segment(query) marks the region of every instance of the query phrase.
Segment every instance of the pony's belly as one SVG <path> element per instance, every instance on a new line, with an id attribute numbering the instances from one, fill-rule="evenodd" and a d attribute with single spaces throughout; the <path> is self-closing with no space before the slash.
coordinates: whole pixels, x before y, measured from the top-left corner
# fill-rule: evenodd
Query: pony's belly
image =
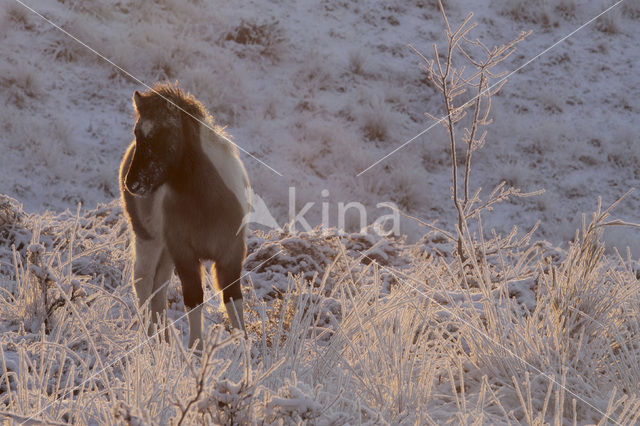
<path id="1" fill-rule="evenodd" d="M 231 212 L 220 206 L 237 203 L 232 193 L 228 192 L 227 196 L 222 198 L 195 198 L 176 192 L 168 187 L 164 201 L 164 237 L 170 252 L 183 254 L 187 252 L 201 260 L 224 260 L 238 252 L 244 245 L 244 233 L 239 231 L 242 217 L 239 206 Z"/>

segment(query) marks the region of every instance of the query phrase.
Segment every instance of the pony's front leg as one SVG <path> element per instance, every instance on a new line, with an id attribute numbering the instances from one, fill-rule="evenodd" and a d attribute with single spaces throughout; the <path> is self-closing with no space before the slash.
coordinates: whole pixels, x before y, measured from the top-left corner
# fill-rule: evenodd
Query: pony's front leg
<path id="1" fill-rule="evenodd" d="M 142 308 L 147 302 L 153 292 L 157 269 L 162 256 L 163 246 L 161 242 L 156 240 L 146 240 L 139 238 L 135 238 L 135 251 L 134 255 L 135 259 L 134 272 L 134 288 L 138 301 L 139 308 Z M 151 334 L 152 329 L 150 324 L 147 333 Z M 156 321 L 155 316 L 151 320 Z M 152 315 L 154 313 L 152 308 Z"/>
<path id="2" fill-rule="evenodd" d="M 166 247 L 162 252 L 156 267 L 155 276 L 153 286 L 153 290 L 150 303 L 151 307 L 151 312 L 153 323 L 159 327 L 162 325 L 164 327 L 164 332 L 165 340 L 168 341 L 169 335 L 165 322 L 166 320 L 165 313 L 167 306 L 167 292 L 173 268 L 173 263 Z"/>

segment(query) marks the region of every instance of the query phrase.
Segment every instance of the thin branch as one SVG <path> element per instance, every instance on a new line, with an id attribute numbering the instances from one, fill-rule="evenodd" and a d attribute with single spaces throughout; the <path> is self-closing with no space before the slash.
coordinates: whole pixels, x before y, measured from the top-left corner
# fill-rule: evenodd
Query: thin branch
<path id="1" fill-rule="evenodd" d="M 476 96 L 476 100 L 474 108 L 474 113 L 471 130 L 469 132 L 469 136 L 467 144 L 465 163 L 464 193 L 464 204 L 465 208 L 469 199 L 469 180 L 471 165 L 471 160 L 473 149 L 473 142 L 479 124 L 478 117 L 479 119 L 481 94 L 484 86 L 485 78 L 486 78 L 483 72 L 480 77 L 480 83 L 478 87 L 478 95 Z"/>

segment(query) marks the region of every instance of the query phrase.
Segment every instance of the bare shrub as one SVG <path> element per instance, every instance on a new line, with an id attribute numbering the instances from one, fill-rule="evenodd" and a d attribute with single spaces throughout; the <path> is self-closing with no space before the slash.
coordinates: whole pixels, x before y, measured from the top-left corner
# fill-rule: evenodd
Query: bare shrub
<path id="1" fill-rule="evenodd" d="M 389 121 L 384 109 L 379 108 L 369 111 L 364 117 L 362 129 L 364 135 L 368 140 L 377 141 L 384 141 L 388 139 L 389 135 Z"/>
<path id="2" fill-rule="evenodd" d="M 356 113 L 360 116 L 362 133 L 367 140 L 371 141 L 384 142 L 388 140 L 393 132 L 394 125 L 397 121 L 396 113 L 388 103 L 383 100 L 376 97 L 369 98 L 367 93 L 361 93 L 361 104 L 355 107 Z"/>
<path id="3" fill-rule="evenodd" d="M 348 55 L 348 69 L 351 73 L 362 76 L 366 76 L 367 72 L 365 68 L 367 55 L 364 53 L 362 48 L 358 48 L 350 51 Z"/>
<path id="4" fill-rule="evenodd" d="M 41 70 L 37 65 L 29 61 L 17 63 L 2 67 L 2 75 L 0 78 L 0 84 L 8 94 L 9 102 L 17 106 L 18 108 L 23 109 L 26 105 L 28 98 L 34 98 L 44 95 L 43 90 L 43 83 L 40 76 Z"/>
<path id="5" fill-rule="evenodd" d="M 98 0 L 86 0 L 88 1 L 74 2 L 68 6 L 76 13 L 90 16 L 95 19 L 105 22 L 108 22 L 114 18 L 114 7 L 107 2 Z"/>
<path id="6" fill-rule="evenodd" d="M 334 81 L 333 70 L 330 65 L 330 59 L 327 55 L 323 55 L 314 50 L 307 53 L 302 59 L 302 63 L 296 72 L 293 78 L 293 84 L 298 88 L 304 90 L 304 94 L 308 93 L 310 98 L 317 96 L 316 92 L 327 90 Z"/>
<path id="7" fill-rule="evenodd" d="M 621 9 L 615 8 L 602 15 L 596 20 L 595 24 L 595 28 L 599 31 L 604 33 L 613 35 L 618 34 L 621 30 L 619 22 L 622 16 Z"/>
<path id="8" fill-rule="evenodd" d="M 279 60 L 281 54 L 280 49 L 284 39 L 283 32 L 277 19 L 270 22 L 259 23 L 242 20 L 239 24 L 224 35 L 222 40 L 226 42 L 232 41 L 247 48 L 256 47 L 259 54 L 275 62 Z M 247 51 L 241 50 L 236 53 L 242 55 Z"/>
<path id="9" fill-rule="evenodd" d="M 575 9 L 575 0 L 556 0 L 552 1 L 540 0 L 508 0 L 499 2 L 499 9 L 503 15 L 511 16 L 515 20 L 537 24 L 546 27 L 554 27 L 559 24 L 558 17 L 563 15 L 569 17 Z"/>
<path id="10" fill-rule="evenodd" d="M 31 30 L 33 28 L 30 19 L 30 11 L 23 6 L 15 2 L 6 4 L 5 14 L 6 14 L 5 19 L 9 21 L 10 23 L 19 25 L 20 26 L 27 30 Z"/>
<path id="11" fill-rule="evenodd" d="M 429 59 L 413 48 L 422 60 L 429 80 L 441 94 L 444 102 L 443 117 L 437 117 L 428 113 L 427 115 L 443 125 L 448 133 L 452 175 L 452 196 L 458 219 L 457 231 L 458 235 L 458 255 L 463 257 L 463 233 L 468 232 L 468 220 L 494 204 L 505 200 L 513 196 L 528 196 L 534 194 L 522 194 L 518 189 L 501 184 L 492 191 L 484 203 L 479 197 L 480 189 L 471 193 L 470 176 L 473 152 L 484 145 L 487 133 L 485 129 L 490 123 L 491 99 L 502 87 L 506 83 L 505 72 L 495 73 L 491 70 L 514 53 L 516 44 L 523 40 L 531 32 L 523 32 L 516 38 L 506 44 L 489 48 L 478 39 L 470 39 L 470 32 L 478 25 L 470 22 L 474 14 L 469 14 L 456 30 L 452 30 L 443 7 L 439 4 L 446 27 L 447 46 L 445 55 L 441 55 L 436 44 L 433 45 L 433 59 Z M 457 145 L 465 145 L 463 181 L 461 189 L 459 182 Z M 460 130 L 461 120 L 470 112 L 470 124 Z M 472 72 L 467 72 L 464 65 L 455 65 L 461 61 L 472 68 Z M 469 100 L 459 98 L 469 92 L 474 96 Z"/>
<path id="12" fill-rule="evenodd" d="M 640 18 L 640 2 L 636 1 L 628 1 L 621 4 L 622 10 L 622 15 L 634 19 Z"/>

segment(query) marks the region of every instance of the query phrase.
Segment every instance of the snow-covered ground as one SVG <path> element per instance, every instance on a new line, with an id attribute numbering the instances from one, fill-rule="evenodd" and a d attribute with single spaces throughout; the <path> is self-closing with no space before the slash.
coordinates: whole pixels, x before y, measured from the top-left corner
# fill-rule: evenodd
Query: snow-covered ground
<path id="1" fill-rule="evenodd" d="M 407 45 L 430 54 L 433 42 L 444 43 L 442 20 L 433 1 L 362 2 L 268 2 L 216 4 L 168 0 L 140 6 L 133 2 L 41 2 L 29 5 L 147 85 L 163 79 L 176 80 L 200 98 L 240 146 L 281 173 L 282 177 L 243 153 L 255 192 L 261 196 L 280 224 L 289 220 L 289 186 L 296 187 L 296 208 L 315 202 L 305 217 L 313 226 L 321 222 L 321 202 L 329 202 L 330 225 L 337 226 L 337 202 L 363 202 L 373 219 L 382 213 L 375 204 L 388 201 L 426 220 L 449 221 L 452 211 L 449 200 L 450 177 L 445 133 L 437 126 L 360 176 L 355 175 L 432 124 L 423 113 L 442 114 L 441 98 L 427 83 L 418 58 Z M 490 127 L 486 147 L 477 153 L 472 177 L 477 186 L 489 188 L 504 180 L 525 190 L 546 189 L 544 195 L 503 207 L 491 224 L 530 225 L 541 219 L 541 235 L 559 245 L 573 235 L 578 214 L 593 211 L 598 195 L 611 202 L 639 181 L 640 146 L 637 142 L 639 86 L 636 65 L 640 60 L 637 1 L 626 1 L 513 74 L 493 105 L 494 124 Z M 116 169 L 131 136 L 133 123 L 131 94 L 142 86 L 14 0 L 4 0 L 2 10 L 2 58 L 0 80 L 2 143 L 0 191 L 19 199 L 29 211 L 76 209 L 78 202 L 89 208 L 117 197 Z M 606 2 L 517 2 L 496 0 L 489 2 L 447 2 L 452 23 L 473 11 L 479 26 L 473 35 L 490 45 L 508 42 L 523 30 L 534 30 L 502 68 L 512 72 L 609 6 Z M 629 220 L 637 216 L 640 194 L 635 194 L 618 211 Z M 633 237 L 620 240 L 638 249 Z M 404 223 L 403 232 L 414 233 L 410 223 Z"/>
<path id="2" fill-rule="evenodd" d="M 318 226 L 328 205 L 330 227 L 338 226 L 338 203 L 358 202 L 368 207 L 368 223 L 387 211 L 376 204 L 393 201 L 402 211 L 453 232 L 455 215 L 450 196 L 451 176 L 446 132 L 438 125 L 377 164 L 370 166 L 433 124 L 423 113 L 442 114 L 442 102 L 408 45 L 430 55 L 433 43 L 444 44 L 443 23 L 435 1 L 179 1 L 0 1 L 0 191 L 25 205 L 23 210 L 4 197 L 0 206 L 2 347 L 0 387 L 0 411 L 26 417 L 38 413 L 57 421 L 102 422 L 116 414 L 159 424 L 174 417 L 192 396 L 198 377 L 174 343 L 154 358 L 138 330 L 130 282 L 131 264 L 118 200 L 117 171 L 122 154 L 133 137 L 132 93 L 160 80 L 175 80 L 201 100 L 241 148 L 253 189 L 281 225 L 289 221 L 291 187 L 295 189 L 295 212 L 313 202 L 304 219 Z M 486 145 L 474 154 L 472 185 L 489 189 L 503 180 L 527 192 L 544 188 L 543 195 L 504 203 L 483 217 L 485 229 L 528 229 L 539 221 L 535 256 L 523 245 L 506 244 L 488 265 L 473 265 L 472 282 L 461 280 L 448 243 L 403 217 L 401 231 L 414 246 L 404 246 L 401 239 L 359 234 L 356 215 L 347 217 L 345 235 L 252 233 L 245 271 L 252 345 L 211 349 L 217 360 L 232 352 L 232 366 L 216 366 L 198 405 L 202 421 L 305 419 L 313 423 L 512 422 L 562 421 L 595 422 L 614 414 L 611 420 L 632 424 L 638 411 L 638 284 L 632 267 L 611 254 L 591 264 L 566 247 L 581 224 L 581 214 L 594 211 L 601 196 L 605 206 L 639 183 L 640 39 L 640 2 L 627 0 L 563 40 L 615 1 L 453 1 L 444 3 L 453 26 L 472 11 L 478 26 L 472 34 L 489 45 L 508 42 L 522 31 L 534 30 L 500 69 L 513 73 L 494 101 Z M 614 247 L 631 247 L 632 259 L 640 257 L 640 230 L 608 227 L 603 238 Z M 634 192 L 616 208 L 614 217 L 639 223 L 640 192 Z M 183 309 L 178 282 L 173 279 L 170 317 L 178 320 Z M 212 303 L 208 310 L 207 325 L 225 321 Z M 102 372 L 70 396 L 59 391 L 79 385 L 98 371 Z M 552 265 L 566 275 L 551 277 Z M 69 33 L 63 33 L 26 5 Z"/>

